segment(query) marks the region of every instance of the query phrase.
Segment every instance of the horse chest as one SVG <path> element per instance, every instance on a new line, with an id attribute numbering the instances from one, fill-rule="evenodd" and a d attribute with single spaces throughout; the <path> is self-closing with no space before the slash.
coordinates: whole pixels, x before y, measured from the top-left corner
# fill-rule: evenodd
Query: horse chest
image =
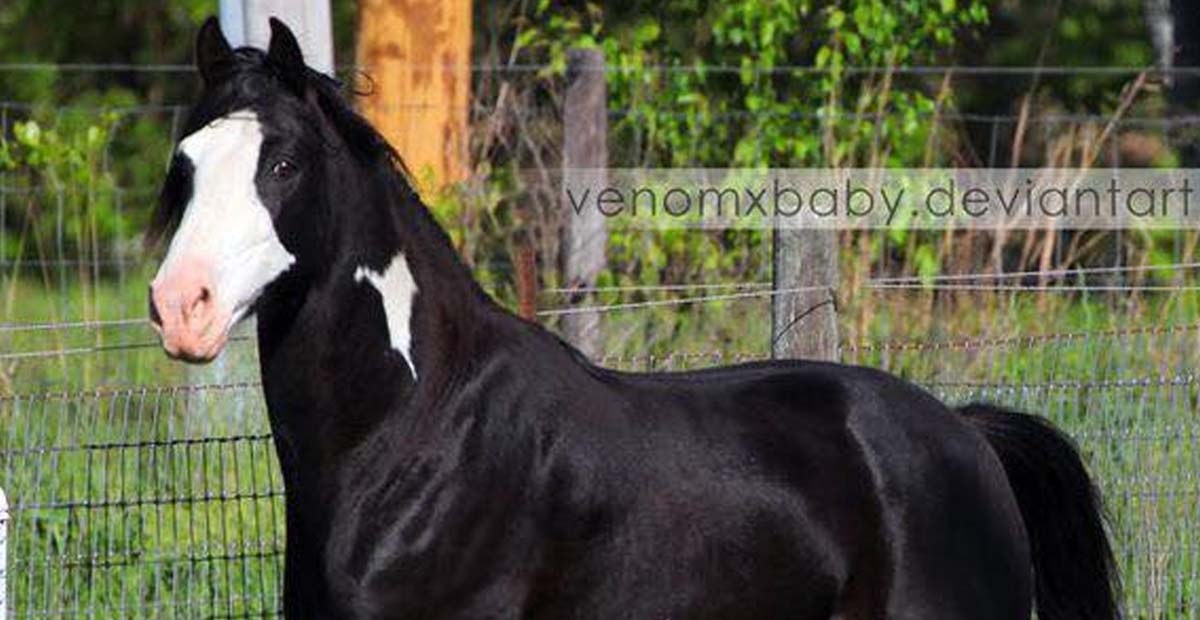
<path id="1" fill-rule="evenodd" d="M 537 539 L 533 517 L 520 482 L 500 480 L 501 475 L 436 456 L 427 458 L 412 457 L 384 464 L 364 460 L 339 472 L 342 488 L 355 490 L 338 498 L 326 530 L 313 538 L 321 541 L 321 547 L 308 550 L 321 556 L 317 568 L 330 599 L 342 607 L 340 617 L 369 618 L 456 616 L 451 610 L 462 609 L 461 617 L 478 617 L 480 608 L 520 608 L 537 558 Z M 479 488 L 490 488 L 490 493 L 480 493 Z"/>

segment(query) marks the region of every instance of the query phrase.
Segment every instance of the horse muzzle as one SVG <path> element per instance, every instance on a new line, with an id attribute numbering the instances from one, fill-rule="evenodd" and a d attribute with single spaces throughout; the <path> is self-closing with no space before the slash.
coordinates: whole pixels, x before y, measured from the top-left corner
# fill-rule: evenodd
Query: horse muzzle
<path id="1" fill-rule="evenodd" d="M 193 363 L 206 363 L 215 358 L 225 346 L 232 323 L 232 313 L 222 308 L 214 282 L 212 267 L 199 261 L 184 261 L 165 272 L 160 272 L 151 284 L 149 292 L 149 311 L 151 323 L 160 336 L 164 351 L 172 358 Z"/>

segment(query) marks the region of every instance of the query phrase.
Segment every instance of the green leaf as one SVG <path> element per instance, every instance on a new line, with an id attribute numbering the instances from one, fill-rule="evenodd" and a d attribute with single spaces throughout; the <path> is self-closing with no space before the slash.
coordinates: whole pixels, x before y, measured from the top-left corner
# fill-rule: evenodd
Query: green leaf
<path id="1" fill-rule="evenodd" d="M 931 244 L 922 244 L 917 248 L 914 260 L 918 275 L 924 285 L 928 286 L 932 285 L 934 276 L 938 274 L 940 270 L 939 262 L 935 252 Z"/>
<path id="2" fill-rule="evenodd" d="M 660 26 L 656 21 L 646 20 L 639 24 L 634 33 L 634 38 L 635 42 L 642 45 L 656 41 L 660 37 L 661 30 Z"/>
<path id="3" fill-rule="evenodd" d="M 861 51 L 861 39 L 857 34 L 851 33 L 844 34 L 844 44 L 848 52 L 853 55 L 858 55 Z"/>
<path id="4" fill-rule="evenodd" d="M 14 133 L 20 143 L 32 148 L 39 146 L 42 133 L 39 125 L 36 121 L 18 122 L 14 128 Z"/>
<path id="5" fill-rule="evenodd" d="M 535 41 L 541 33 L 539 30 L 531 28 L 521 31 L 514 40 L 514 46 L 517 50 L 528 47 Z"/>
<path id="6" fill-rule="evenodd" d="M 814 64 L 817 68 L 823 68 L 827 66 L 829 62 L 831 51 L 829 47 L 823 45 L 818 51 L 815 57 Z"/>
<path id="7" fill-rule="evenodd" d="M 844 12 L 838 9 L 831 10 L 827 24 L 829 28 L 835 30 L 839 28 L 844 24 L 846 16 Z"/>

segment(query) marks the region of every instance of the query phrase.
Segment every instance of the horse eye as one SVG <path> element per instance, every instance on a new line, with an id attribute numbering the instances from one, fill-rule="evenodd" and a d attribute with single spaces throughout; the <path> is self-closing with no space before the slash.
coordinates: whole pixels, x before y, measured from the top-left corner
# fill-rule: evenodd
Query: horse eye
<path id="1" fill-rule="evenodd" d="M 272 166 L 271 173 L 272 176 L 280 179 L 284 179 L 288 178 L 294 174 L 296 170 L 296 166 L 291 162 L 287 160 L 279 160 Z"/>

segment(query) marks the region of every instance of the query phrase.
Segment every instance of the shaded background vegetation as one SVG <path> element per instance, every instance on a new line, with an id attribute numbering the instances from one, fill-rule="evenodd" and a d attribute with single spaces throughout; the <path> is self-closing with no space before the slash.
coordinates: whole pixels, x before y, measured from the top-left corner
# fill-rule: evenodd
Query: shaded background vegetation
<path id="1" fill-rule="evenodd" d="M 557 287 L 561 211 L 554 188 L 529 171 L 553 170 L 560 159 L 564 50 L 576 45 L 602 47 L 609 65 L 610 163 L 616 166 L 759 166 L 1081 165 L 1090 157 L 1098 164 L 1171 165 L 1179 160 L 1167 127 L 1131 123 L 1099 140 L 1108 120 L 1167 116 L 1169 106 L 1153 78 L 1123 99 L 1136 73 L 902 73 L 909 66 L 1150 66 L 1156 59 L 1141 2 L 1100 0 L 1033 4 L 973 0 L 714 3 L 699 1 L 604 3 L 527 1 L 476 3 L 473 87 L 471 180 L 428 198 L 486 284 L 501 298 L 512 300 L 515 247 L 528 239 L 536 246 L 541 288 Z M 112 280 L 139 261 L 138 243 L 182 108 L 196 90 L 195 78 L 186 70 L 196 23 L 216 9 L 213 1 L 153 2 L 11 0 L 0 7 L 0 63 L 52 63 L 48 66 L 10 66 L 0 73 L 5 128 L 0 146 L 3 196 L 0 248 L 9 290 L 68 274 L 61 263 L 72 258 L 79 292 L 60 316 L 99 316 L 92 281 Z M 883 312 L 857 288 L 870 277 L 1045 269 L 1095 265 L 1175 263 L 1190 260 L 1196 237 L 1188 232 L 1121 236 L 1103 232 L 986 234 L 895 231 L 843 234 L 843 332 L 849 340 L 890 334 L 874 319 Z M 614 232 L 602 286 L 649 286 L 684 283 L 769 280 L 770 236 L 758 231 L 630 233 Z M 333 2 L 339 72 L 349 87 L 369 90 L 370 67 L 352 67 L 357 9 L 354 2 Z M 746 338 L 765 338 L 765 332 L 721 327 L 705 346 L 757 347 Z M 669 351 L 681 342 L 634 328 Z M 140 66 L 99 68 L 71 63 Z M 11 302 L 5 316 L 20 319 Z M 913 334 L 931 325 L 918 319 Z"/>
<path id="2" fill-rule="evenodd" d="M 1146 2 L 1107 0 L 1036 3 L 1008 0 L 715 2 L 679 0 L 602 3 L 520 0 L 475 3 L 469 180 L 425 196 L 485 285 L 505 303 L 515 304 L 515 258 L 527 243 L 535 249 L 542 310 L 575 304 L 637 307 L 603 314 L 605 363 L 625 368 L 665 369 L 761 358 L 769 353 L 770 234 L 759 231 L 612 231 L 600 291 L 581 299 L 558 290 L 562 212 L 552 174 L 560 166 L 565 55 L 572 46 L 599 47 L 607 58 L 610 163 L 614 166 L 1170 166 L 1189 163 L 1191 103 L 1177 94 L 1187 84 L 1137 72 L 1159 58 L 1147 29 Z M 165 363 L 142 317 L 147 268 L 140 240 L 179 122 L 198 85 L 188 66 L 195 26 L 217 8 L 214 0 L 3 0 L 0 4 L 0 432 L 0 484 L 17 491 L 16 550 L 20 613 L 112 617 L 271 617 L 276 610 L 279 542 L 278 480 L 256 391 L 253 341 L 243 330 L 216 366 L 197 370 Z M 845 359 L 897 371 L 952 399 L 987 398 L 1045 413 L 1079 438 L 1112 503 L 1132 618 L 1196 618 L 1200 559 L 1197 494 L 1197 304 L 1193 231 L 887 232 L 842 233 L 838 301 Z M 369 90 L 371 67 L 353 67 L 357 5 L 334 0 L 336 56 L 347 89 Z M 970 288 L 947 276 L 1034 271 Z M 1046 275 L 1075 267 L 1117 269 L 1068 277 Z M 1132 71 L 1061 71 L 1055 67 L 1132 67 Z M 1013 72 L 972 73 L 979 66 L 1027 67 Z M 914 66 L 964 68 L 911 73 Z"/>

